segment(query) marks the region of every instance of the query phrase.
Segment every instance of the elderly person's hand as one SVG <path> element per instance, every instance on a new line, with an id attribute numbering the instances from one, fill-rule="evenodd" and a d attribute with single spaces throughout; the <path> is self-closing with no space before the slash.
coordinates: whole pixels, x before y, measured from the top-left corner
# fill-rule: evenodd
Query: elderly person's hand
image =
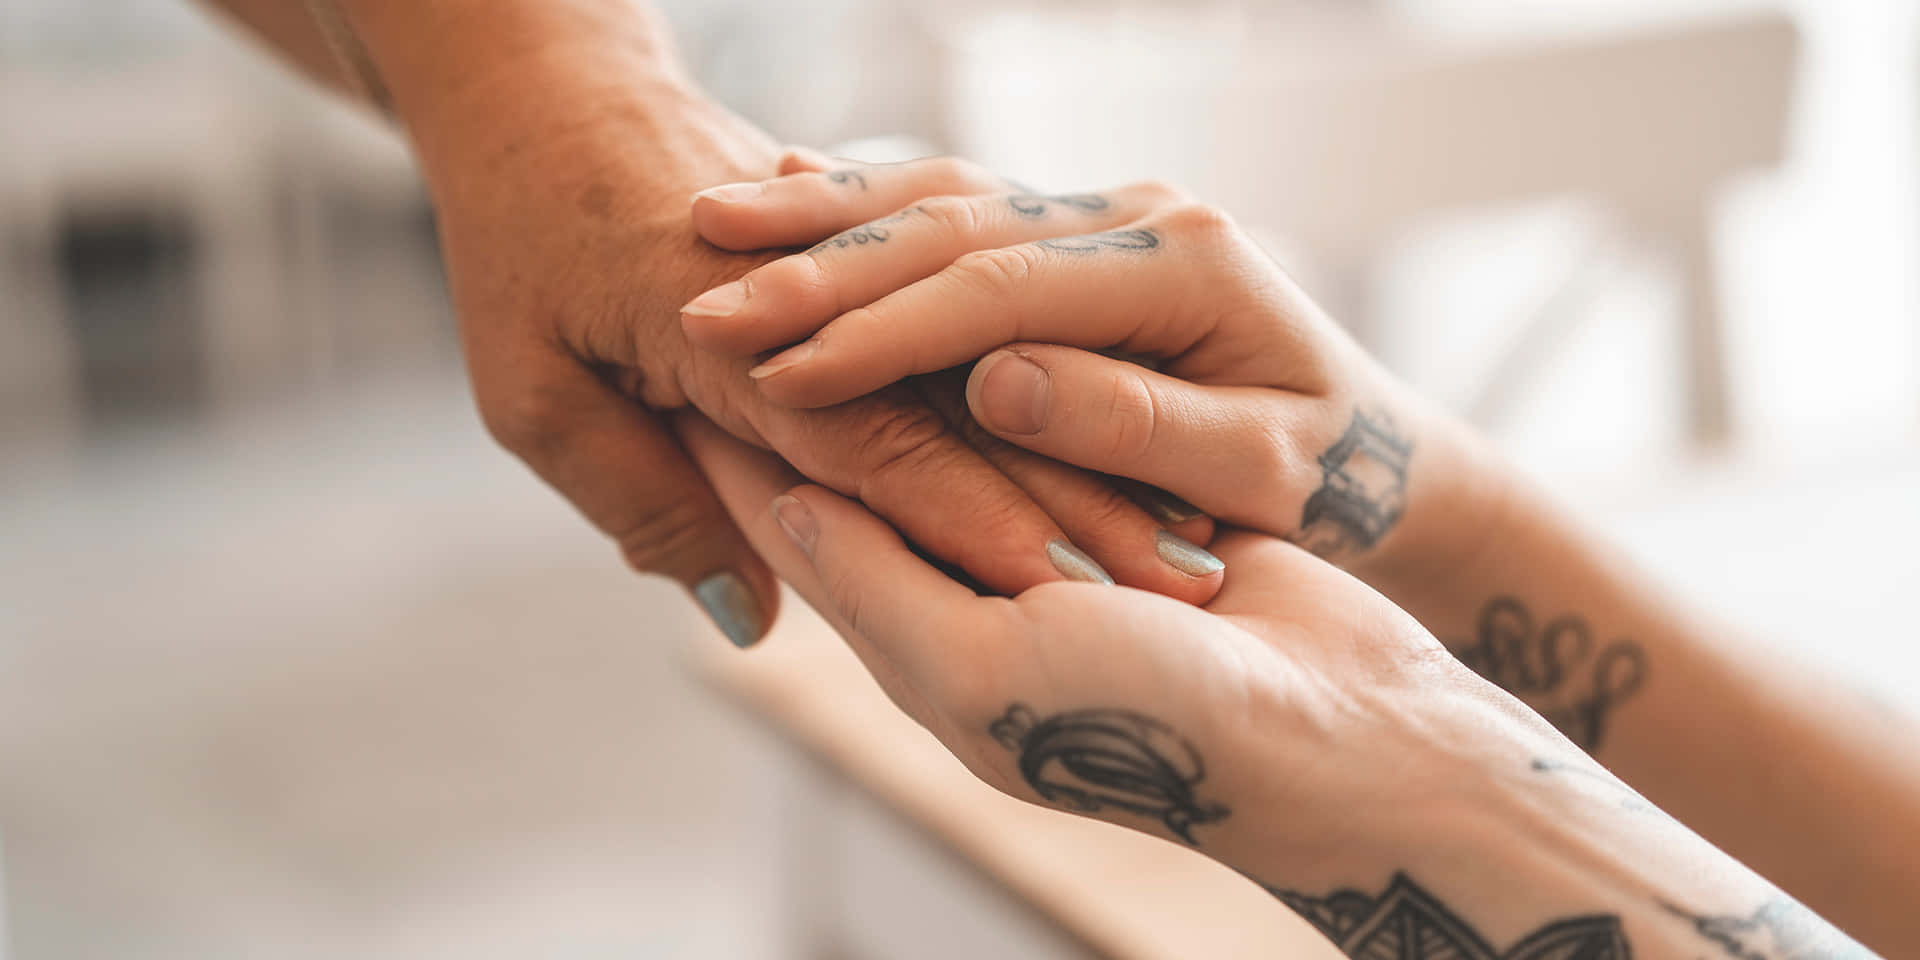
<path id="1" fill-rule="evenodd" d="M 1262 534 L 1225 532 L 1214 545 L 1234 574 L 1205 610 L 1125 586 L 1050 582 L 1009 598 L 979 596 L 918 558 L 886 523 L 851 500 L 807 484 L 774 459 L 687 415 L 681 433 L 752 543 L 846 639 L 886 693 L 985 782 L 1016 797 L 1135 828 L 1197 849 L 1263 884 L 1351 956 L 1615 960 L 1697 956 L 1712 946 L 1741 945 L 1740 956 L 1867 956 L 1822 922 L 1631 792 L 1524 706 L 1463 668 L 1418 623 L 1360 582 L 1292 545 Z M 1774 942 L 1835 952 L 1759 953 Z"/>
<path id="2" fill-rule="evenodd" d="M 730 249 L 751 250 L 829 237 L 812 248 L 759 267 L 731 286 L 753 293 L 727 316 L 691 311 L 683 322 L 694 342 L 737 355 L 774 353 L 749 372 L 764 397 L 795 408 L 814 409 L 848 401 L 904 377 L 975 361 L 967 394 L 973 417 L 997 438 L 1096 472 L 1131 477 L 1164 489 L 1219 520 L 1286 537 L 1351 568 L 1453 561 L 1461 540 L 1489 510 L 1499 488 L 1458 433 L 1380 370 L 1225 214 L 1155 183 L 1084 194 L 950 193 L 941 175 L 951 160 L 813 170 L 819 160 L 790 153 L 785 177 L 709 195 L 694 204 L 695 223 L 707 238 Z M 1157 362 L 1157 369 L 1090 351 L 1116 351 Z"/>
<path id="3" fill-rule="evenodd" d="M 693 406 L 737 436 L 774 450 L 810 478 L 864 501 L 922 547 L 994 590 L 1011 593 L 1053 579 L 1114 579 L 1198 602 L 1212 595 L 1221 577 L 1202 549 L 1181 539 L 1180 565 L 1163 560 L 1161 524 L 1102 478 L 1020 450 L 979 430 L 965 413 L 960 378 L 922 378 L 830 409 L 798 410 L 768 401 L 744 374 L 751 361 L 696 348 L 682 335 L 677 311 L 690 297 L 767 259 L 728 254 L 699 241 L 690 226 L 687 199 L 704 186 L 775 172 L 776 150 L 757 130 L 700 96 L 672 67 L 659 31 L 638 33 L 631 5 L 597 2 L 512 6 L 490 14 L 459 4 L 386 5 L 355 0 L 349 7 L 383 71 L 432 189 L 478 406 L 491 431 L 613 538 L 636 568 L 670 574 L 691 586 L 736 644 L 753 643 L 771 618 L 778 595 L 769 576 L 654 412 Z M 943 187 L 977 189 L 999 183 L 976 169 L 953 167 Z M 1189 518 L 1175 530 L 1203 544 L 1210 535 L 1210 521 Z M 481 43 L 504 49 L 491 57 L 473 49 Z"/>

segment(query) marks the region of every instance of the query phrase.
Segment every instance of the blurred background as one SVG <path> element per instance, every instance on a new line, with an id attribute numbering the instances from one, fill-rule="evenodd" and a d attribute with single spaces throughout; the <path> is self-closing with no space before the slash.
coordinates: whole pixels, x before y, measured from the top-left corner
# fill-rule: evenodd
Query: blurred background
<path id="1" fill-rule="evenodd" d="M 702 666 L 721 641 L 674 588 L 630 576 L 572 510 L 488 442 L 470 411 L 427 207 L 402 142 L 379 123 L 311 90 L 185 0 L 0 0 L 0 940 L 8 957 L 507 956 L 735 957 L 1085 956 L 1125 949 L 1090 944 L 913 811 L 832 762 L 753 691 Z M 1822 662 L 1890 701 L 1920 706 L 1911 599 L 1920 537 L 1920 6 L 1905 2 L 1338 0 L 1044 3 L 688 0 L 667 4 L 694 69 L 717 96 L 783 139 L 877 160 L 933 151 L 966 153 L 1020 180 L 1065 189 L 1164 177 L 1230 208 L 1392 368 L 1476 424 L 1684 596 L 1791 655 Z"/>

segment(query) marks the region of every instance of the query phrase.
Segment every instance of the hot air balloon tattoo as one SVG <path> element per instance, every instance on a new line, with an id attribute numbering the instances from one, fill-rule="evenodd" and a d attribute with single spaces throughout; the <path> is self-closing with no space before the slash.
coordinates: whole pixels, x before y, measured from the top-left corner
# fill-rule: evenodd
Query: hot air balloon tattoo
<path id="1" fill-rule="evenodd" d="M 1194 746 L 1161 721 L 1133 712 L 1109 708 L 1065 712 L 1041 720 L 1030 707 L 1016 702 L 988 730 L 998 743 L 1017 753 L 1022 778 L 1043 798 L 1087 814 L 1113 808 L 1159 819 L 1172 833 L 1190 845 L 1199 846 L 1192 834 L 1192 826 L 1219 821 L 1230 813 L 1228 807 L 1199 800 L 1194 789 L 1205 777 L 1204 764 Z"/>

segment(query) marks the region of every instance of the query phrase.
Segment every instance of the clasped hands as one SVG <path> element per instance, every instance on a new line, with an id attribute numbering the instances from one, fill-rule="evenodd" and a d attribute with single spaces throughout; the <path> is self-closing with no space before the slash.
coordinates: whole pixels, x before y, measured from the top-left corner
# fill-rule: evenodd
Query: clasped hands
<path id="1" fill-rule="evenodd" d="M 755 549 L 839 630 L 892 699 L 987 781 L 1015 795 L 1101 816 L 1203 847 L 1255 876 L 1330 853 L 1332 844 L 1388 843 L 1395 799 L 1379 777 L 1392 769 L 1408 783 L 1470 782 L 1543 755 L 1590 763 L 1527 709 L 1466 670 L 1416 621 L 1335 562 L 1361 570 L 1446 561 L 1411 556 L 1477 523 L 1444 472 L 1471 459 L 1457 449 L 1457 432 L 1413 403 L 1227 216 L 1156 183 L 1066 196 L 1026 193 L 951 158 L 884 166 L 834 166 L 810 152 L 789 152 L 775 179 L 713 188 L 695 198 L 692 222 L 707 241 L 737 251 L 812 245 L 693 298 L 681 315 L 692 344 L 753 362 L 745 375 L 770 402 L 799 410 L 829 407 L 924 377 L 964 378 L 965 411 L 993 440 L 1074 469 L 1027 488 L 1044 505 L 1051 485 L 1130 489 L 1157 518 L 1146 532 L 1133 512 L 1071 534 L 1101 565 L 1080 576 L 1070 566 L 1025 588 L 981 595 L 929 563 L 876 513 L 690 412 L 676 421 L 682 439 Z M 1234 817 L 1229 811 L 1283 801 L 1288 818 Z M 990 587 L 1020 577 L 961 563 Z M 1369 757 L 1367 764 L 1328 763 L 1340 755 Z"/>

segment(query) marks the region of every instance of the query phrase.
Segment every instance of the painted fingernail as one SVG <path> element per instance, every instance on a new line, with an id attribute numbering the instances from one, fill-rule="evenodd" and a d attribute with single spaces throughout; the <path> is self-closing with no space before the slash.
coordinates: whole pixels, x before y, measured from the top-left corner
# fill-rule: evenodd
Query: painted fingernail
<path id="1" fill-rule="evenodd" d="M 1156 533 L 1156 552 L 1163 561 L 1188 576 L 1203 577 L 1225 569 L 1225 563 L 1206 550 L 1168 531 L 1162 530 Z"/>
<path id="2" fill-rule="evenodd" d="M 776 375 L 802 363 L 811 358 L 820 348 L 820 341 L 816 339 L 807 341 L 782 352 L 748 371 L 748 376 L 753 379 L 760 380 Z"/>
<path id="3" fill-rule="evenodd" d="M 783 495 L 772 500 L 772 512 L 778 524 L 791 540 L 805 553 L 811 556 L 818 533 L 817 523 L 810 509 L 793 495 Z"/>
<path id="4" fill-rule="evenodd" d="M 761 182 L 739 182 L 709 188 L 696 193 L 694 197 L 710 199 L 722 203 L 740 203 L 752 200 L 760 196 L 765 188 Z"/>
<path id="5" fill-rule="evenodd" d="M 749 297 L 750 292 L 746 279 L 741 279 L 715 288 L 704 293 L 681 308 L 682 315 L 700 317 L 728 317 L 738 312 Z"/>
<path id="6" fill-rule="evenodd" d="M 1157 520 L 1163 523 L 1176 524 L 1197 518 L 1203 514 L 1200 510 L 1182 499 L 1164 491 L 1152 488 L 1142 495 L 1143 507 Z"/>
<path id="7" fill-rule="evenodd" d="M 731 572 L 721 572 L 700 581 L 694 588 L 695 599 L 733 645 L 744 650 L 758 643 L 765 627 L 758 599 L 742 578 Z"/>
<path id="8" fill-rule="evenodd" d="M 1069 580 L 1113 585 L 1114 580 L 1093 558 L 1064 539 L 1054 539 L 1048 543 L 1046 548 L 1049 559 L 1058 572 Z"/>
<path id="9" fill-rule="evenodd" d="M 980 383 L 979 400 L 982 409 L 977 411 L 986 426 L 999 432 L 1020 435 L 1035 435 L 1045 426 L 1050 402 L 1050 378 L 1045 370 L 1027 358 L 1007 350 L 986 357 Z"/>

